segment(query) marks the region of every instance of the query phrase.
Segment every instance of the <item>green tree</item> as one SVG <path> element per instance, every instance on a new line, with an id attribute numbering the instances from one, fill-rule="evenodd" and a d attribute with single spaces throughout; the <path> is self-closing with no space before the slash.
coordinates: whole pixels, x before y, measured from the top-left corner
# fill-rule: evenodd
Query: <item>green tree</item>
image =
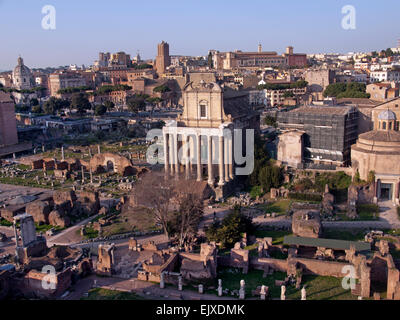
<path id="1" fill-rule="evenodd" d="M 43 112 L 46 114 L 53 115 L 57 113 L 57 112 L 61 110 L 69 107 L 70 105 L 69 101 L 61 99 L 59 99 L 55 97 L 50 97 L 50 99 L 45 102 L 43 106 Z"/>
<path id="2" fill-rule="evenodd" d="M 243 233 L 251 234 L 254 232 L 255 228 L 252 222 L 252 218 L 244 215 L 241 213 L 239 208 L 236 208 L 233 212 L 229 213 L 221 222 L 217 221 L 213 223 L 210 227 L 206 228 L 205 233 L 208 241 L 214 241 L 220 243 L 221 247 L 226 248 L 232 248 L 236 242 L 240 241 L 241 237 Z"/>
<path id="3" fill-rule="evenodd" d="M 104 115 L 107 111 L 107 109 L 105 105 L 101 104 L 102 105 L 97 105 L 95 108 L 95 114 L 96 116 L 100 116 Z"/>
<path id="4" fill-rule="evenodd" d="M 375 182 L 375 171 L 370 171 L 368 174 L 367 182 L 370 184 Z"/>
<path id="5" fill-rule="evenodd" d="M 77 113 L 80 115 L 82 115 L 87 112 L 86 111 L 91 109 L 91 105 L 88 99 L 86 94 L 82 93 L 74 93 L 71 99 L 71 107 L 77 109 Z"/>
<path id="6" fill-rule="evenodd" d="M 163 85 L 158 86 L 153 89 L 153 92 L 157 93 L 161 93 L 170 92 L 171 90 L 167 85 L 163 84 Z"/>
<path id="7" fill-rule="evenodd" d="M 39 102 L 37 98 L 32 98 L 30 101 L 30 105 L 32 106 L 36 106 L 39 105 Z"/>
<path id="8" fill-rule="evenodd" d="M 391 48 L 387 48 L 385 52 L 385 56 L 388 57 L 390 57 L 394 55 L 394 54 Z"/>
<path id="9" fill-rule="evenodd" d="M 42 113 L 42 109 L 40 105 L 34 105 L 31 109 L 32 112 L 38 114 Z"/>
<path id="10" fill-rule="evenodd" d="M 113 110 L 115 106 L 115 104 L 111 101 L 106 101 L 105 100 L 104 105 L 107 109 L 109 111 Z"/>
<path id="11" fill-rule="evenodd" d="M 358 168 L 357 170 L 354 177 L 354 183 L 357 183 L 355 184 L 361 183 L 360 172 L 359 174 Z"/>
<path id="12" fill-rule="evenodd" d="M 136 113 L 142 110 L 146 107 L 146 101 L 144 97 L 139 95 L 136 95 L 127 99 L 127 104 L 128 108 L 131 112 Z"/>
<path id="13" fill-rule="evenodd" d="M 264 120 L 264 124 L 267 125 L 272 126 L 276 128 L 277 126 L 276 118 L 271 116 L 269 116 L 267 115 Z"/>
<path id="14" fill-rule="evenodd" d="M 323 93 L 325 97 L 348 98 L 369 98 L 370 94 L 366 93 L 366 85 L 362 83 L 358 83 L 352 82 L 354 83 L 338 83 L 330 84 Z"/>

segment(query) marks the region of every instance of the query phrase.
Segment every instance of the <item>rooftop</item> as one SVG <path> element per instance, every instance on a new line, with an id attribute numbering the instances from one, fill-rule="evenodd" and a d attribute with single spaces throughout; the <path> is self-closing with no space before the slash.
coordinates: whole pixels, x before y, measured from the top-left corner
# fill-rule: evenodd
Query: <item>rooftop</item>
<path id="1" fill-rule="evenodd" d="M 374 130 L 361 134 L 358 139 L 372 140 L 373 141 L 392 142 L 400 142 L 400 132 L 392 130 L 385 131 L 381 130 Z"/>
<path id="2" fill-rule="evenodd" d="M 349 106 L 308 106 L 306 107 L 302 107 L 288 111 L 291 113 L 316 114 L 321 115 L 345 115 L 349 113 L 353 108 Z"/>
<path id="3" fill-rule="evenodd" d="M 311 247 L 320 247 L 333 249 L 338 250 L 349 250 L 351 246 L 354 246 L 355 250 L 360 252 L 365 251 L 370 251 L 371 247 L 370 243 L 365 242 L 361 242 L 332 239 L 315 238 L 311 238 L 291 236 L 284 236 L 284 244 L 289 245 L 297 245 Z"/>

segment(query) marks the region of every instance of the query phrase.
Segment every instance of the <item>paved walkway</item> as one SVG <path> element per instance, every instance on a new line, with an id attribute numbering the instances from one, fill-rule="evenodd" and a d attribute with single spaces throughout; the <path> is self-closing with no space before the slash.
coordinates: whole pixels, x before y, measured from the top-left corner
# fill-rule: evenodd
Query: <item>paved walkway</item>
<path id="1" fill-rule="evenodd" d="M 380 220 L 386 221 L 386 222 L 392 226 L 392 228 L 400 228 L 400 222 L 399 217 L 397 213 L 397 206 L 393 205 L 394 204 L 390 201 L 385 201 L 387 202 L 379 202 L 378 204 L 380 208 Z"/>

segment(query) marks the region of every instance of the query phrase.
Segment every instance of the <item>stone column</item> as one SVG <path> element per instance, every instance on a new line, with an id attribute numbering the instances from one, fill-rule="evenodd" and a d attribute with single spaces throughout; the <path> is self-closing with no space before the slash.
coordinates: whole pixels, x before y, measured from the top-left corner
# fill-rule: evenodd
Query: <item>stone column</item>
<path id="1" fill-rule="evenodd" d="M 164 272 L 162 272 L 160 276 L 160 288 L 163 289 L 165 288 L 165 279 Z"/>
<path id="2" fill-rule="evenodd" d="M 283 285 L 281 287 L 281 296 L 280 300 L 286 300 L 286 287 L 287 286 Z"/>
<path id="3" fill-rule="evenodd" d="M 229 153 L 229 176 L 232 181 L 234 178 L 234 141 L 234 136 L 232 131 L 232 135 L 230 140 L 229 141 L 229 149 L 228 147 Z"/>
<path id="4" fill-rule="evenodd" d="M 219 186 L 223 186 L 225 184 L 224 177 L 224 138 L 225 137 L 221 136 L 219 138 Z"/>
<path id="5" fill-rule="evenodd" d="M 262 285 L 260 293 L 260 299 L 262 300 L 266 300 L 266 289 L 265 285 Z"/>
<path id="6" fill-rule="evenodd" d="M 82 181 L 82 184 L 85 182 L 84 169 L 82 165 L 81 166 Z"/>
<path id="7" fill-rule="evenodd" d="M 214 184 L 213 168 L 213 164 L 212 143 L 212 136 L 208 136 L 208 184 L 211 186 L 215 185 Z"/>
<path id="8" fill-rule="evenodd" d="M 183 290 L 182 278 L 183 277 L 179 276 L 178 281 L 178 290 L 181 291 Z"/>
<path id="9" fill-rule="evenodd" d="M 245 282 L 246 281 L 242 280 L 240 282 L 239 298 L 240 300 L 244 300 L 245 298 Z"/>
<path id="10" fill-rule="evenodd" d="M 225 137 L 224 142 L 224 160 L 225 164 L 224 171 L 225 176 L 224 179 L 227 184 L 230 180 L 229 173 L 229 137 Z"/>
<path id="11" fill-rule="evenodd" d="M 220 278 L 218 281 L 218 295 L 220 298 L 223 294 L 222 280 Z"/>
<path id="12" fill-rule="evenodd" d="M 379 183 L 379 179 L 376 179 L 374 186 L 375 190 L 374 189 L 375 193 L 373 201 L 375 203 L 379 202 L 378 201 L 378 195 Z"/>
<path id="13" fill-rule="evenodd" d="M 196 153 L 197 159 L 197 181 L 202 181 L 202 172 L 201 155 L 201 135 L 197 135 L 197 147 L 196 145 L 197 151 L 197 155 Z"/>
<path id="14" fill-rule="evenodd" d="M 16 248 L 20 247 L 19 246 L 18 236 L 16 222 L 15 219 L 13 223 L 14 233 L 16 244 Z"/>
<path id="15" fill-rule="evenodd" d="M 190 175 L 190 145 L 189 136 L 185 135 L 184 136 L 184 150 L 185 168 L 185 175 L 186 179 L 189 179 Z"/>
<path id="16" fill-rule="evenodd" d="M 178 135 L 176 132 L 174 135 L 173 133 L 174 140 L 173 145 L 174 143 L 174 158 L 175 172 L 175 176 L 178 177 L 180 171 L 180 167 L 178 151 Z"/>
<path id="17" fill-rule="evenodd" d="M 173 136 L 172 134 L 168 134 L 169 139 L 168 140 L 169 148 L 169 152 L 170 168 L 171 175 L 175 174 L 174 173 L 174 151 Z"/>
<path id="18" fill-rule="evenodd" d="M 164 140 L 164 159 L 165 165 L 164 163 L 165 171 L 165 175 L 168 175 L 169 173 L 169 153 L 168 138 L 168 134 L 166 133 L 165 132 L 163 136 Z"/>

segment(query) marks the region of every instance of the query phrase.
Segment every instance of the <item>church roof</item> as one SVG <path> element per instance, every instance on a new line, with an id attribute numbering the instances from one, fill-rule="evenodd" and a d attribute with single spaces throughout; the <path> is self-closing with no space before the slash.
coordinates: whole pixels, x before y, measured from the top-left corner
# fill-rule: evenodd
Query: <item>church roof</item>
<path id="1" fill-rule="evenodd" d="M 379 113 L 378 118 L 380 120 L 396 120 L 396 116 L 394 112 L 388 109 L 389 110 L 381 111 L 383 112 Z"/>
<path id="2" fill-rule="evenodd" d="M 386 131 L 380 130 L 375 130 L 360 134 L 359 139 L 371 140 L 372 141 L 393 142 L 400 142 L 400 132 L 398 131 L 390 130 Z"/>
<path id="3" fill-rule="evenodd" d="M 30 69 L 26 66 L 24 65 L 23 60 L 20 56 L 18 59 L 18 63 L 16 67 L 15 66 L 14 71 L 13 73 L 14 77 L 19 76 L 21 77 L 26 76 L 30 76 L 31 74 L 31 73 Z"/>

